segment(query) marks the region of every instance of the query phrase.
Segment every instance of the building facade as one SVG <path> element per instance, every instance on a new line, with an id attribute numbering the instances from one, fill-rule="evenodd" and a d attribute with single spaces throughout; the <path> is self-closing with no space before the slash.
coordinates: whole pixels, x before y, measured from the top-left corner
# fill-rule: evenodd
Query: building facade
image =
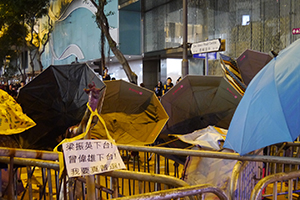
<path id="1" fill-rule="evenodd" d="M 93 63 L 101 58 L 101 41 L 100 43 L 101 32 L 95 21 L 95 15 L 96 9 L 89 1 L 81 0 L 54 0 L 50 2 L 49 16 L 51 17 L 53 28 L 50 39 L 42 58 L 43 66 L 46 67 L 53 65 L 71 64 L 73 62 L 88 62 L 91 66 L 97 70 L 98 66 Z M 127 18 L 125 14 L 123 18 L 123 13 L 118 11 L 118 0 L 111 0 L 105 7 L 105 12 L 113 14 L 107 15 L 110 27 L 110 32 L 112 36 L 129 61 L 133 71 L 140 77 L 139 82 L 142 82 L 142 63 L 141 54 L 139 48 L 132 49 L 136 54 L 127 54 L 126 48 L 121 48 L 120 36 L 119 32 L 126 31 L 120 24 L 121 21 Z M 109 50 L 107 42 L 105 46 L 106 66 L 108 67 L 110 75 L 118 79 L 127 79 L 125 72 L 114 57 L 113 53 Z M 40 21 L 40 32 L 44 31 L 45 26 L 42 25 L 46 23 L 46 17 Z M 131 45 L 136 45 L 133 41 Z M 140 27 L 136 28 L 140 31 Z"/>
<path id="2" fill-rule="evenodd" d="M 296 0 L 188 0 L 188 43 L 192 43 L 211 39 L 220 38 L 226 40 L 226 52 L 221 52 L 236 59 L 245 49 L 250 49 L 268 53 L 272 50 L 278 52 L 286 47 L 300 37 L 292 33 L 293 28 L 300 28 L 300 13 L 298 12 L 300 7 L 300 1 Z M 160 1 L 150 0 L 141 0 L 144 32 L 143 47 L 145 58 L 149 60 L 144 63 L 144 70 L 154 74 L 159 72 L 157 79 L 165 80 L 167 76 L 172 75 L 169 71 L 174 67 L 166 64 L 165 58 L 177 57 L 173 49 L 180 46 L 182 42 L 183 25 L 182 20 L 182 5 L 183 0 L 164 0 Z M 199 74 L 203 73 L 203 61 L 190 58 L 189 62 L 190 66 L 189 68 L 190 74 Z M 209 74 L 220 74 L 220 71 L 214 61 L 209 61 L 210 66 L 215 66 L 217 67 L 210 67 Z M 154 81 L 148 80 L 144 75 L 144 81 L 154 85 Z M 176 66 L 180 64 L 180 60 L 178 60 Z M 164 49 L 168 49 L 168 51 L 161 52 Z M 161 53 L 170 54 L 165 56 Z M 155 55 L 155 52 L 162 55 Z M 181 73 L 177 70 L 177 74 Z"/>
<path id="3" fill-rule="evenodd" d="M 268 53 L 272 50 L 278 52 L 300 37 L 300 35 L 292 33 L 293 28 L 300 28 L 300 1 L 296 0 L 188 0 L 188 44 L 217 38 L 226 39 L 226 52 L 221 52 L 236 59 L 245 49 L 250 49 Z M 139 83 L 143 81 L 150 90 L 160 80 L 165 81 L 168 76 L 172 77 L 174 83 L 181 74 L 182 40 L 183 26 L 182 0 L 113 0 L 106 6 L 106 10 L 115 13 L 108 17 L 112 34 L 123 54 L 129 59 L 132 69 L 139 77 Z M 100 31 L 95 22 L 94 15 L 95 9 L 88 1 L 78 0 L 53 0 L 51 6 L 51 12 L 54 28 L 50 42 L 43 57 L 43 62 L 45 66 L 52 64 L 64 64 L 73 62 L 77 56 L 79 63 L 100 58 Z M 112 76 L 118 79 L 126 79 L 126 75 L 111 52 L 106 51 L 107 65 Z M 194 58 L 189 53 L 189 74 L 204 74 L 203 60 Z M 211 60 L 209 74 L 221 74 L 217 64 L 218 60 Z"/>

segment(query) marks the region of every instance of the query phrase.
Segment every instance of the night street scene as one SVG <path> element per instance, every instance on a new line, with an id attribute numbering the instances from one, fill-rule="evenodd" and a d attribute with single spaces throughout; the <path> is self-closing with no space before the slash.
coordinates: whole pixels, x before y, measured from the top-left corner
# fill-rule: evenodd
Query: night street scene
<path id="1" fill-rule="evenodd" d="M 0 0 L 0 200 L 178 200 L 300 200 L 300 0 Z"/>

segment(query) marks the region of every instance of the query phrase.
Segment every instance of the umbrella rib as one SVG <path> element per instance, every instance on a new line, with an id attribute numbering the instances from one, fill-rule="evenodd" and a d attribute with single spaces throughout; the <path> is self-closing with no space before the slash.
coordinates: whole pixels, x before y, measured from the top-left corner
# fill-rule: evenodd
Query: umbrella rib
<path id="1" fill-rule="evenodd" d="M 284 110 L 282 108 L 282 103 L 278 92 L 278 88 L 276 83 L 273 85 L 275 85 L 276 91 L 276 95 L 280 104 L 280 108 L 285 118 Z M 290 134 L 291 140 L 292 141 L 294 141 L 295 138 L 292 138 L 291 132 L 290 128 L 287 123 L 285 119 L 285 123 L 288 130 Z M 275 68 L 277 61 L 275 57 L 274 62 L 275 62 L 274 65 L 273 69 L 274 71 L 274 75 L 273 79 L 274 77 L 274 82 L 276 81 L 275 72 Z"/>

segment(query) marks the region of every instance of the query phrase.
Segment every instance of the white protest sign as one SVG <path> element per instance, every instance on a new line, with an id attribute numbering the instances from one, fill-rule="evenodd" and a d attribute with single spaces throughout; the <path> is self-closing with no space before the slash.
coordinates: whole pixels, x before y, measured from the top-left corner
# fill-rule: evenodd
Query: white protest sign
<path id="1" fill-rule="evenodd" d="M 90 175 L 102 173 L 119 169 L 124 169 L 125 166 L 116 145 L 115 147 L 109 140 L 78 140 L 73 142 L 67 143 L 63 143 L 64 157 L 69 178 L 70 177 L 74 177 L 86 175 Z"/>

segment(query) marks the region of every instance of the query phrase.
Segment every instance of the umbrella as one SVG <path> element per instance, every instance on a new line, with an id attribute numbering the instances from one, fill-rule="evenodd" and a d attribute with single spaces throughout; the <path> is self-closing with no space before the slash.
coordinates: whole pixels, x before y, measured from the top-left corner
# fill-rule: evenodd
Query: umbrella
<path id="1" fill-rule="evenodd" d="M 0 135 L 10 135 L 19 133 L 24 131 L 36 125 L 35 122 L 22 112 L 22 109 L 20 105 L 6 92 L 0 89 Z"/>
<path id="2" fill-rule="evenodd" d="M 20 93 L 17 100 L 21 105 L 25 113 L 37 123 L 36 127 L 33 128 L 18 135 L 21 144 L 23 148 L 47 149 L 55 147 L 59 142 L 61 136 L 66 132 L 67 128 L 80 122 L 86 110 L 86 104 L 88 101 L 88 95 L 84 92 L 84 88 L 88 88 L 88 84 L 94 82 L 97 88 L 101 89 L 101 95 L 103 95 L 105 88 L 104 84 L 89 66 L 85 64 L 74 64 L 68 65 L 50 66 L 34 79 L 20 90 Z"/>
<path id="3" fill-rule="evenodd" d="M 106 81 L 105 83 L 107 87 L 102 109 L 101 115 L 105 122 L 110 134 L 117 143 L 122 144 L 137 144 L 141 145 L 148 144 L 152 144 L 155 140 L 168 119 L 168 116 L 155 94 L 155 93 L 149 90 L 121 80 L 115 80 L 113 81 Z M 100 139 L 107 137 L 101 123 L 98 123 L 91 132 L 91 137 Z"/>
<path id="4" fill-rule="evenodd" d="M 230 84 L 234 86 L 236 90 L 240 92 L 242 94 L 244 94 L 246 87 L 247 86 L 243 83 L 241 74 L 239 69 L 235 60 L 228 56 L 223 54 L 220 54 L 220 60 L 221 68 L 223 71 L 225 75 L 225 77 L 230 83 Z"/>
<path id="5" fill-rule="evenodd" d="M 237 60 L 239 69 L 240 69 L 241 75 L 245 84 L 248 85 L 253 78 L 267 63 L 271 61 L 272 57 L 269 54 L 256 51 L 247 49 L 247 50 L 242 53 L 238 58 Z"/>
<path id="6" fill-rule="evenodd" d="M 162 138 L 168 134 L 184 134 L 192 132 L 199 129 L 205 128 L 210 125 L 214 125 L 218 127 L 227 129 L 228 127 L 234 112 L 242 96 L 223 76 L 194 76 L 188 75 L 176 85 L 161 98 L 161 102 L 170 118 L 166 125 L 166 126 L 162 133 Z"/>
<path id="7" fill-rule="evenodd" d="M 208 126 L 208 127 L 203 129 L 197 130 L 191 133 L 183 135 L 174 135 L 174 136 L 179 138 L 182 141 L 186 143 L 188 143 L 192 145 L 197 145 L 204 149 L 215 150 L 220 150 L 219 142 L 225 140 L 227 132 L 227 130 L 212 126 Z"/>
<path id="8" fill-rule="evenodd" d="M 284 142 L 293 141 L 300 135 L 300 95 L 299 97 L 300 85 L 299 77 L 300 71 L 300 40 L 298 40 L 284 50 L 275 58 L 266 65 L 254 78 L 249 85 L 235 113 L 230 125 L 224 147 L 232 149 L 243 155 L 254 150 L 273 144 Z"/>

